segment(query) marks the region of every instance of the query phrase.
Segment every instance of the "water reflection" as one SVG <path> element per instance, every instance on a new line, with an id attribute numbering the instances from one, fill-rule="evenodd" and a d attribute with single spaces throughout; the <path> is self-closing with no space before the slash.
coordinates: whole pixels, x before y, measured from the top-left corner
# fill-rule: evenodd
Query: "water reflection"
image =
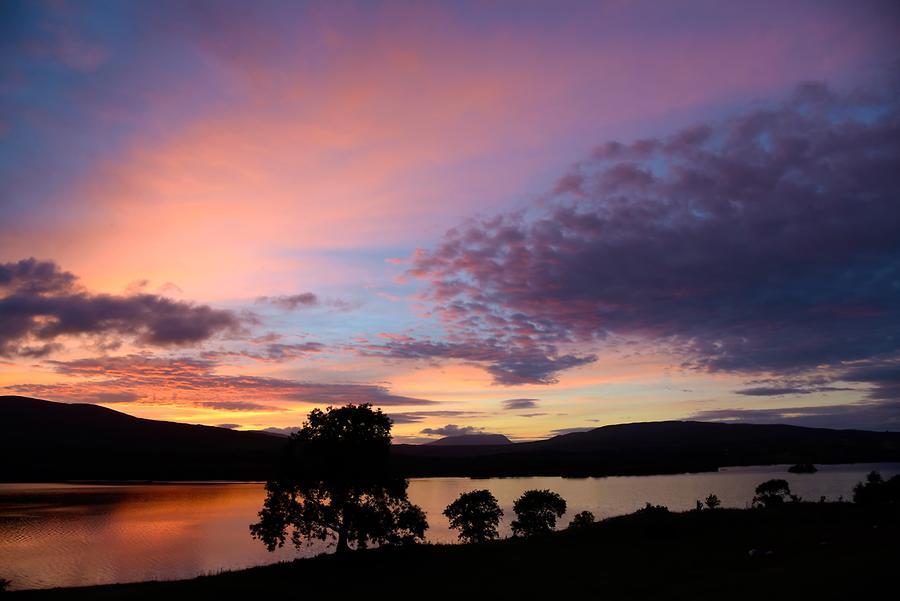
<path id="1" fill-rule="evenodd" d="M 288 547 L 270 554 L 259 541 L 250 538 L 248 527 L 261 507 L 265 494 L 260 483 L 138 485 L 0 484 L 0 577 L 13 580 L 13 588 L 32 588 L 189 577 L 316 554 L 325 549 L 320 543 L 300 551 Z M 887 477 L 900 473 L 900 463 L 842 466 L 822 466 L 817 474 L 789 474 L 786 466 L 729 469 L 709 474 L 571 479 L 555 478 L 519 478 L 474 480 L 462 478 L 415 479 L 410 482 L 409 498 L 426 511 L 430 525 L 427 538 L 433 542 L 455 542 L 456 536 L 441 513 L 444 507 L 461 493 L 488 487 L 505 510 L 500 535 L 508 536 L 514 499 L 527 489 L 548 488 L 561 494 L 568 501 L 568 512 L 559 523 L 563 528 L 578 511 L 591 510 L 599 519 L 631 512 L 649 502 L 668 505 L 673 510 L 693 509 L 695 501 L 715 492 L 726 507 L 747 507 L 756 485 L 774 476 L 787 479 L 795 493 L 808 500 L 850 498 L 853 486 L 874 468 Z"/>

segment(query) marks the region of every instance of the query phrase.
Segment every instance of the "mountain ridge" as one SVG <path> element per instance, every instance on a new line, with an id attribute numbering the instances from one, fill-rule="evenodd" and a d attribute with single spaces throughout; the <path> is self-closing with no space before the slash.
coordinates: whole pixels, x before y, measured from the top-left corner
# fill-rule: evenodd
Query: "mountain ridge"
<path id="1" fill-rule="evenodd" d="M 392 445 L 391 453 L 394 470 L 408 477 L 450 476 L 473 477 L 508 476 L 599 476 L 708 471 L 734 465 L 900 461 L 900 433 L 814 428 L 786 425 L 763 425 L 686 421 L 662 421 L 612 425 L 531 442 L 492 444 L 456 444 L 459 440 L 440 444 Z M 68 404 L 16 396 L 0 396 L 0 454 L 16 459 L 0 463 L 0 481 L 105 480 L 265 480 L 277 470 L 287 448 L 288 439 L 267 432 L 244 431 L 139 418 L 112 409 L 89 404 Z"/>

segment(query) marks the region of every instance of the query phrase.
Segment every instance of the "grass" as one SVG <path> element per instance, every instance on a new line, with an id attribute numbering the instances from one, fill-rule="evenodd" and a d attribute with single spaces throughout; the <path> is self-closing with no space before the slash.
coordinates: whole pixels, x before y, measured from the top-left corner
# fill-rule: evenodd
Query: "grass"
<path id="1" fill-rule="evenodd" d="M 889 583 L 900 560 L 900 521 L 896 513 L 874 512 L 850 503 L 791 503 L 777 509 L 720 509 L 697 512 L 640 514 L 612 518 L 578 530 L 565 530 L 535 539 L 509 539 L 474 545 L 425 545 L 408 548 L 367 550 L 344 557 L 326 556 L 184 580 L 10 593 L 10 599 L 215 599 L 266 596 L 274 600 L 318 596 L 343 599 L 388 596 L 395 599 L 452 598 L 532 599 L 536 597 L 626 599 L 844 599 L 874 595 L 876 585 Z"/>

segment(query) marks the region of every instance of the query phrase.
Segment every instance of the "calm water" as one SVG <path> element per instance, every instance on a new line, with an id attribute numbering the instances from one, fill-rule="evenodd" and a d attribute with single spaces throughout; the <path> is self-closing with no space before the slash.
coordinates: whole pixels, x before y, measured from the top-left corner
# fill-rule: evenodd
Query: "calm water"
<path id="1" fill-rule="evenodd" d="M 175 579 L 275 562 L 318 553 L 326 549 L 320 545 L 298 550 L 287 548 L 271 553 L 249 535 L 248 526 L 254 520 L 264 497 L 263 485 L 256 483 L 207 483 L 139 485 L 0 484 L 0 577 L 13 581 L 13 588 L 36 588 L 161 579 Z M 792 490 L 807 500 L 851 498 L 853 486 L 875 468 L 887 477 L 900 473 L 900 464 L 823 465 L 815 475 L 788 474 L 786 466 L 728 468 L 717 473 L 658 476 L 571 479 L 555 478 L 513 478 L 503 479 L 429 478 L 410 481 L 410 498 L 428 514 L 430 542 L 454 542 L 456 538 L 440 511 L 462 492 L 484 488 L 491 489 L 505 511 L 502 534 L 508 536 L 514 499 L 527 489 L 548 488 L 561 494 L 570 506 L 560 525 L 564 527 L 575 513 L 589 509 L 599 518 L 630 513 L 648 501 L 678 510 L 693 509 L 695 501 L 715 492 L 726 507 L 745 507 L 750 501 L 756 484 L 776 476 L 789 480 Z"/>

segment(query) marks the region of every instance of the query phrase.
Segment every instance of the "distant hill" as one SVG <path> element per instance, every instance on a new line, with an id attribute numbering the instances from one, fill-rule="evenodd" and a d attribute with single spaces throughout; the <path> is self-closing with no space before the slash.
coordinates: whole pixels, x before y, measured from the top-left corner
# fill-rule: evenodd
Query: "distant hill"
<path id="1" fill-rule="evenodd" d="M 900 433 L 819 429 L 780 425 L 759 425 L 671 421 L 615 425 L 528 443 L 513 443 L 501 435 L 470 435 L 445 438 L 426 445 L 393 445 L 391 458 L 397 471 L 407 476 L 532 476 L 536 475 L 585 476 L 653 474 L 713 470 L 724 466 L 776 464 L 900 461 Z M 16 396 L 0 396 L 0 481 L 107 480 L 264 480 L 273 474 L 288 444 L 287 438 L 262 432 L 242 432 L 221 428 L 142 419 L 96 405 L 59 403 Z"/>
<path id="2" fill-rule="evenodd" d="M 501 434 L 489 434 L 473 434 L 450 436 L 426 443 L 425 444 L 429 446 L 474 446 L 497 445 L 505 445 L 514 444 L 507 437 Z"/>
<path id="3" fill-rule="evenodd" d="M 445 476 L 522 476 L 543 475 L 584 476 L 623 475 L 708 471 L 727 466 L 807 463 L 838 463 L 900 461 L 900 433 L 821 429 L 784 425 L 764 425 L 677 421 L 664 421 L 606 426 L 588 431 L 562 435 L 540 441 L 493 446 L 476 446 L 396 445 L 393 450 L 397 468 L 412 476 L 438 475 Z"/>
<path id="4" fill-rule="evenodd" d="M 160 480 L 165 479 L 265 479 L 285 447 L 286 439 L 266 433 L 236 431 L 215 427 L 142 419 L 96 405 L 59 403 L 17 396 L 0 396 L 0 481 L 28 481 L 70 479 Z"/>

